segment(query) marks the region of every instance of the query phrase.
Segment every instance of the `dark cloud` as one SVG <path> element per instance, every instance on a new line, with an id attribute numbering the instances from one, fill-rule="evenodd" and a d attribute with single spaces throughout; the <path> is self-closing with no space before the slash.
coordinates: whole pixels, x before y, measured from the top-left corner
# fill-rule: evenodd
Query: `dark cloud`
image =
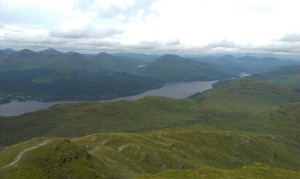
<path id="1" fill-rule="evenodd" d="M 292 33 L 294 34 L 287 34 L 280 39 L 280 41 L 287 42 L 300 42 L 300 34 L 296 33 Z"/>
<path id="2" fill-rule="evenodd" d="M 114 28 L 98 28 L 94 26 L 87 25 L 79 28 L 72 29 L 72 28 L 65 30 L 60 30 L 50 31 L 49 35 L 52 37 L 65 38 L 70 38 L 74 39 L 83 38 L 104 38 L 112 36 L 118 34 L 122 34 L 123 32 L 123 30 Z"/>

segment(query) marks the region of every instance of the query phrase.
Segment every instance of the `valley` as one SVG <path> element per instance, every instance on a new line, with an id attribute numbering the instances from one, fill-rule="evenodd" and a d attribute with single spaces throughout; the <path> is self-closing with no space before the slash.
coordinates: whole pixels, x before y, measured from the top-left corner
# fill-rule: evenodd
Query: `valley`
<path id="1" fill-rule="evenodd" d="M 120 100 L 135 100 L 140 99 L 147 96 L 160 96 L 172 98 L 185 98 L 196 93 L 204 91 L 210 89 L 215 81 L 197 81 L 195 82 L 168 83 L 163 86 L 163 87 L 156 89 L 151 90 L 135 95 L 106 100 L 100 100 L 100 102 Z M 18 116 L 26 113 L 48 108 L 56 104 L 72 103 L 81 102 L 79 101 L 57 101 L 51 102 L 31 101 L 15 101 L 5 104 L 0 104 L 0 116 Z"/>
<path id="2" fill-rule="evenodd" d="M 217 65 L 217 60 L 212 64 L 174 55 L 164 55 L 151 61 L 130 60 L 131 57 L 122 57 L 122 63 L 120 57 L 104 53 L 89 56 L 71 53 L 64 53 L 49 49 L 42 52 L 21 51 L 22 59 L 25 52 L 29 57 L 26 65 L 32 63 L 32 66 L 23 66 L 10 65 L 20 54 L 7 58 L 10 62 L 1 59 L 1 90 L 2 96 L 12 96 L 30 100 L 34 96 L 41 101 L 70 100 L 83 100 L 71 103 L 55 104 L 51 107 L 15 116 L 0 116 L 0 178 L 149 178 L 197 178 L 201 177 L 214 178 L 299 178 L 300 155 L 299 151 L 300 125 L 299 118 L 300 114 L 299 65 L 280 66 L 270 71 L 249 65 L 248 61 L 243 65 L 253 70 L 239 71 L 240 66 L 231 65 L 229 72 Z M 51 67 L 52 59 L 42 63 L 33 60 L 46 52 L 53 58 L 61 59 L 71 54 L 82 61 L 82 65 L 70 67 L 69 62 L 59 67 Z M 253 75 L 237 78 L 243 72 Z M 145 67 L 137 67 L 146 63 Z M 108 86 L 102 89 L 101 85 Z M 101 102 L 96 100 L 109 100 Z"/>

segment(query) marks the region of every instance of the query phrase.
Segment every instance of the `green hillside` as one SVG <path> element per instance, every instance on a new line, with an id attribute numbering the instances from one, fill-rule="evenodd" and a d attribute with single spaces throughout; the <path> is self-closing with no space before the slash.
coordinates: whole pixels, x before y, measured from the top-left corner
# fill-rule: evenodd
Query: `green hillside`
<path id="1" fill-rule="evenodd" d="M 128 101 L 122 100 L 118 101 L 101 103 L 97 102 L 91 102 L 71 104 L 56 105 L 50 108 L 36 112 L 25 114 L 19 117 L 0 117 L 0 124 L 1 128 L 0 133 L 0 146 L 11 144 L 34 137 L 41 136 L 77 136 L 99 132 L 114 131 L 141 131 L 155 129 L 178 126 L 197 122 L 197 104 L 193 100 L 187 99 L 172 99 L 160 97 L 147 97 L 143 99 L 135 101 Z"/>
<path id="2" fill-rule="evenodd" d="M 45 145 L 29 151 L 25 153 L 22 157 L 15 165 L 11 166 L 5 166 L 0 169 L 0 178 L 28 179 L 51 178 L 97 178 L 105 176 L 108 176 L 104 163 L 103 163 L 88 153 L 83 149 L 74 144 L 67 140 L 61 139 L 55 139 L 50 141 Z M 11 154 L 11 150 L 22 148 L 22 147 L 28 143 L 22 143 L 17 146 L 13 146 L 1 152 L 1 157 L 7 157 L 7 155 Z M 8 154 L 7 154 L 6 150 L 10 150 Z"/>
<path id="3" fill-rule="evenodd" d="M 224 169 L 215 169 L 223 172 L 230 171 L 225 169 L 239 168 L 245 166 L 258 162 L 271 166 L 279 168 L 284 168 L 289 170 L 279 170 L 264 166 L 263 167 L 271 170 L 271 174 L 280 174 L 284 171 L 288 173 L 292 176 L 300 174 L 293 171 L 299 171 L 300 161 L 298 153 L 299 144 L 295 144 L 292 140 L 286 139 L 279 136 L 265 135 L 218 131 L 166 130 L 152 132 L 135 134 L 125 133 L 117 133 L 95 134 L 77 138 L 67 139 L 54 139 L 38 138 L 15 145 L 7 147 L 0 152 L 0 156 L 3 160 L 0 163 L 0 178 L 39 178 L 43 177 L 52 178 L 65 178 L 69 177 L 80 178 L 132 178 L 144 173 L 154 174 L 166 170 L 181 170 L 183 176 L 191 169 L 196 169 L 208 166 L 213 167 L 222 168 Z M 28 151 L 23 154 L 19 161 L 12 165 L 7 167 L 15 158 L 19 154 L 23 151 L 33 146 L 36 146 L 44 142 L 49 142 L 44 145 Z M 247 175 L 254 172 L 249 170 Z"/>
<path id="4" fill-rule="evenodd" d="M 205 125 L 224 130 L 231 130 L 255 132 L 266 133 L 276 133 L 288 135 L 291 137 L 300 136 L 300 124 L 297 117 L 299 113 L 300 103 L 299 105 L 300 98 L 300 94 L 292 89 L 287 87 L 265 83 L 248 79 L 234 81 L 225 85 L 191 97 L 193 99 L 197 101 L 199 105 L 199 112 L 202 116 L 203 121 Z M 192 124 L 191 128 L 196 128 L 198 127 Z M 289 133 L 292 129 L 295 133 Z"/>

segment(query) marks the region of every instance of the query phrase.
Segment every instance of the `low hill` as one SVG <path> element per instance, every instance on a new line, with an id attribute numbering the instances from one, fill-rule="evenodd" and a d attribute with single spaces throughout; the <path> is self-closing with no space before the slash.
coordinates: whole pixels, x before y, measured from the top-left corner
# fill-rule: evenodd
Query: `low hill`
<path id="1" fill-rule="evenodd" d="M 138 69 L 137 73 L 157 78 L 169 82 L 186 81 L 209 80 L 214 80 L 229 77 L 233 75 L 229 72 L 225 71 L 218 67 L 207 63 L 201 62 L 196 61 L 191 59 L 181 57 L 177 55 L 171 55 L 167 54 L 160 57 L 154 61 L 145 66 Z"/>

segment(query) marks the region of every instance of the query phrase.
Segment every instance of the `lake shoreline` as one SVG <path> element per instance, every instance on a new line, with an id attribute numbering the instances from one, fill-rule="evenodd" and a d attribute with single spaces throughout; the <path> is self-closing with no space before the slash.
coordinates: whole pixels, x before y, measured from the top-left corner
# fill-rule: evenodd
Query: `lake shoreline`
<path id="1" fill-rule="evenodd" d="M 142 98 L 146 96 L 159 96 L 173 98 L 177 99 L 182 98 L 186 98 L 196 93 L 202 92 L 213 88 L 213 84 L 217 82 L 217 80 L 213 81 L 201 81 L 189 82 L 167 83 L 159 88 L 150 90 L 134 95 L 114 98 L 110 99 L 100 100 L 77 100 L 55 101 L 47 102 L 34 100 L 20 101 L 15 101 L 8 103 L 4 104 L 0 104 L 0 116 L 4 117 L 15 116 L 19 116 L 26 113 L 31 112 L 37 111 L 43 109 L 45 109 L 57 104 L 73 103 L 84 102 L 101 102 L 121 100 L 137 100 Z"/>

